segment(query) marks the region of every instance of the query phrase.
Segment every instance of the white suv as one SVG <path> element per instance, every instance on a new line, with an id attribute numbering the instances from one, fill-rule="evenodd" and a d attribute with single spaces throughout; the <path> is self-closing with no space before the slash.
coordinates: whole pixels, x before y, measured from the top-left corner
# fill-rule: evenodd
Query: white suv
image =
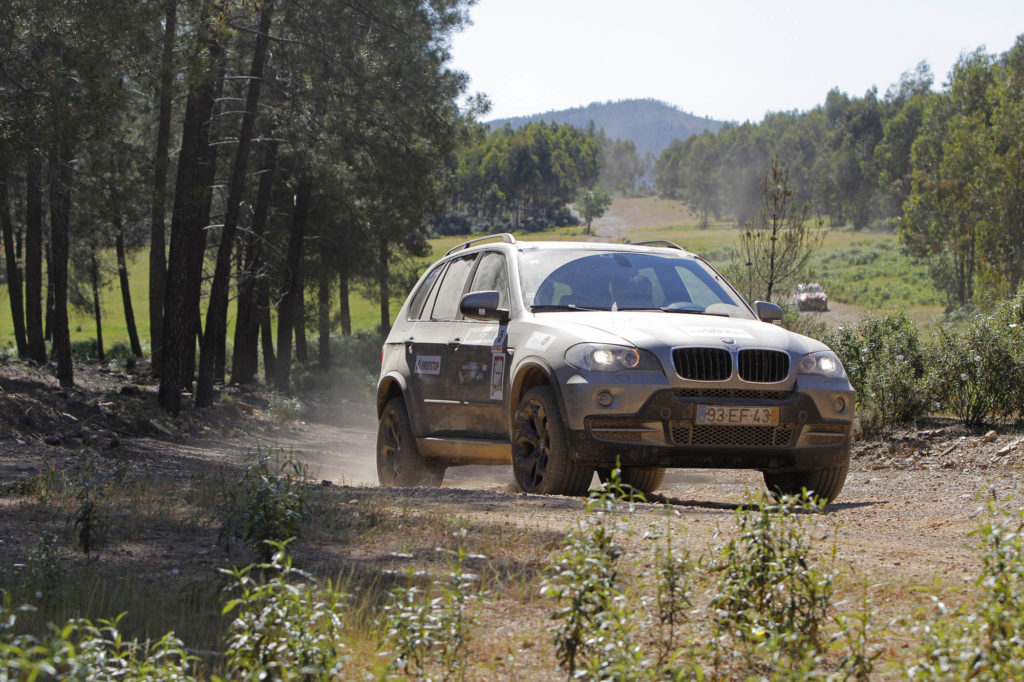
<path id="1" fill-rule="evenodd" d="M 619 463 L 624 481 L 648 493 L 657 490 L 668 467 L 759 469 L 772 492 L 796 493 L 805 488 L 828 500 L 838 496 L 847 475 L 855 395 L 840 361 L 826 345 L 773 324 L 782 318 L 779 306 L 761 301 L 751 307 L 708 262 L 672 244 L 632 245 L 585 242 L 521 242 L 504 233 L 469 241 L 454 248 L 424 273 L 403 306 L 384 346 L 377 395 L 378 430 L 377 465 L 382 486 L 440 485 L 446 467 L 464 464 L 511 464 L 517 484 L 526 493 L 584 495 L 596 470 L 602 476 Z"/>

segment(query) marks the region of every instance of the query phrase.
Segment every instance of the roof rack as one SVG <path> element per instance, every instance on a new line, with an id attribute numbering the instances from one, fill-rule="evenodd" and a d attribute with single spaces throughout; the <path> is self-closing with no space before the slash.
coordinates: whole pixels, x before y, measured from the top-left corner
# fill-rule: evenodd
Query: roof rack
<path id="1" fill-rule="evenodd" d="M 651 241 L 637 242 L 633 245 L 671 248 L 679 250 L 686 250 L 674 243 L 666 240 L 653 240 Z"/>
<path id="2" fill-rule="evenodd" d="M 472 239 L 457 245 L 446 252 L 445 256 L 449 255 L 459 250 L 469 248 L 471 245 L 488 240 L 500 238 L 504 243 L 516 244 L 516 239 L 511 233 L 497 233 L 495 234 L 489 235 Z"/>

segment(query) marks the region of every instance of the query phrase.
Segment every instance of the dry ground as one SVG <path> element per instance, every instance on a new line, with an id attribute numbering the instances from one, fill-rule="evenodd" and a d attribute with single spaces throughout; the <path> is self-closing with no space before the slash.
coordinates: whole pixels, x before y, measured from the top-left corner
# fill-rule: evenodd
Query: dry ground
<path id="1" fill-rule="evenodd" d="M 148 584 L 173 596 L 177 587 L 217 582 L 215 568 L 252 561 L 244 546 L 219 543 L 216 522 L 194 516 L 195 500 L 219 493 L 202 482 L 213 477 L 221 492 L 239 478 L 240 468 L 257 449 L 276 444 L 292 450 L 309 464 L 311 477 L 325 481 L 317 508 L 325 515 L 316 532 L 296 545 L 297 561 L 325 575 L 382 575 L 421 562 L 436 561 L 436 547 L 451 542 L 451 528 L 466 524 L 468 550 L 490 555 L 476 566 L 497 593 L 482 613 L 481 637 L 490 643 L 478 663 L 480 679 L 546 677 L 551 656 L 547 623 L 548 607 L 536 599 L 540 571 L 583 513 L 584 501 L 513 493 L 510 472 L 506 467 L 466 467 L 450 470 L 441 489 L 383 490 L 374 485 L 374 416 L 364 401 L 339 405 L 306 403 L 319 420 L 274 424 L 265 395 L 236 393 L 212 409 L 187 409 L 176 420 L 160 413 L 155 407 L 155 387 L 144 377 L 80 367 L 78 389 L 60 389 L 48 373 L 14 365 L 0 369 L 0 579 L 15 580 L 41 530 L 53 531 L 74 545 L 73 509 L 19 494 L 19 483 L 53 472 L 98 475 L 127 492 L 138 481 L 167 491 L 161 503 L 142 509 L 122 503 L 102 546 L 87 557 L 73 552 L 69 561 Z M 971 533 L 977 526 L 976 511 L 993 497 L 1002 500 L 1019 489 L 1024 437 L 1018 428 L 983 433 L 938 423 L 876 441 L 855 444 L 850 476 L 839 500 L 810 522 L 817 549 L 826 553 L 834 540 L 847 585 L 870 584 L 881 619 L 914 617 L 929 601 L 922 588 L 958 599 L 971 587 L 981 565 Z M 704 471 L 671 471 L 661 492 L 671 505 L 641 504 L 628 521 L 633 530 L 619 539 L 628 551 L 642 552 L 644 527 L 669 524 L 695 557 L 708 552 L 732 532 L 734 506 L 763 485 L 759 473 Z M 161 628 L 165 624 L 140 621 L 139 629 Z"/>

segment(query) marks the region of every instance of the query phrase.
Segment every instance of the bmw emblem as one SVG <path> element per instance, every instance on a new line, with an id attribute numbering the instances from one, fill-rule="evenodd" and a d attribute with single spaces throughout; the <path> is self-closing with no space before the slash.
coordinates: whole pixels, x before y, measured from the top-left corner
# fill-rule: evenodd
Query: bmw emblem
<path id="1" fill-rule="evenodd" d="M 721 338 L 721 341 L 726 344 L 731 345 L 735 343 L 735 340 L 731 338 Z"/>

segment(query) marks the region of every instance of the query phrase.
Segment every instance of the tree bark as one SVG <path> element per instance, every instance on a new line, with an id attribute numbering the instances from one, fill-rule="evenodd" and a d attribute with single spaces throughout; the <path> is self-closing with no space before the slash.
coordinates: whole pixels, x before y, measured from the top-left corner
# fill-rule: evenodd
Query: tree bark
<path id="1" fill-rule="evenodd" d="M 25 325 L 25 316 L 22 295 L 21 275 L 18 264 L 13 235 L 13 228 L 8 187 L 8 177 L 6 173 L 0 180 L 0 220 L 7 273 L 7 280 L 12 320 L 12 326 L 19 358 L 27 358 L 27 345 Z"/>
<path id="2" fill-rule="evenodd" d="M 379 243 L 378 260 L 378 280 L 380 295 L 380 325 L 379 332 L 380 336 L 385 336 L 390 328 L 390 323 L 389 300 L 390 296 L 389 285 L 389 253 L 387 241 L 382 238 Z"/>
<path id="3" fill-rule="evenodd" d="M 194 362 L 202 256 L 205 244 L 205 228 L 209 216 L 214 157 L 210 144 L 210 123 L 216 99 L 219 70 L 209 76 L 189 94 L 184 119 L 172 216 L 164 311 L 165 318 L 176 321 L 164 329 L 159 396 L 159 406 L 177 415 L 181 406 L 181 388 L 192 378 L 189 368 Z M 210 56 L 219 58 L 219 47 L 211 43 Z"/>
<path id="4" fill-rule="evenodd" d="M 280 391 L 289 391 L 293 326 L 296 320 L 299 296 L 301 295 L 301 285 L 300 281 L 304 234 L 308 215 L 309 201 L 311 190 L 311 178 L 305 174 L 300 180 L 296 195 L 285 272 L 285 278 L 278 308 L 277 353 L 275 372 L 275 388 Z"/>
<path id="5" fill-rule="evenodd" d="M 57 362 L 57 377 L 61 386 L 68 387 L 74 384 L 71 352 L 67 300 L 68 282 L 69 237 L 72 175 L 71 169 L 72 155 L 70 145 L 65 136 L 70 136 L 65 132 L 58 134 L 51 157 L 50 213 L 51 217 L 51 257 L 48 270 L 50 274 L 53 296 L 53 313 L 51 330 L 53 339 L 53 352 Z"/>
<path id="6" fill-rule="evenodd" d="M 105 361 L 104 343 L 102 332 L 102 314 L 100 302 L 100 295 L 99 268 L 95 252 L 91 253 L 90 270 L 90 276 L 93 299 L 93 307 L 96 330 L 96 349 L 97 359 L 100 363 Z"/>
<path id="7" fill-rule="evenodd" d="M 258 342 L 261 320 L 257 310 L 257 292 L 262 262 L 263 237 L 271 204 L 274 175 L 277 163 L 277 143 L 271 140 L 266 143 L 253 219 L 252 233 L 247 246 L 243 270 L 238 279 L 238 298 L 231 377 L 233 382 L 245 384 L 254 381 L 258 367 Z M 269 354 L 273 356 L 272 341 Z M 271 371 L 267 376 L 273 376 Z"/>
<path id="8" fill-rule="evenodd" d="M 127 268 L 123 224 L 119 215 L 117 221 L 117 235 L 115 244 L 119 278 L 124 313 L 132 355 L 137 358 L 141 358 L 143 354 L 136 324 L 131 296 L 129 279 Z"/>
<path id="9" fill-rule="evenodd" d="M 38 150 L 33 150 L 28 153 L 26 179 L 26 223 L 25 246 L 25 306 L 27 357 L 40 364 L 45 363 L 47 358 L 44 336 L 43 321 L 42 275 L 43 243 L 42 203 L 42 172 L 40 156 Z"/>
<path id="10" fill-rule="evenodd" d="M 213 385 L 216 377 L 217 351 L 223 347 L 226 333 L 231 260 L 248 162 L 249 150 L 253 131 L 269 41 L 273 0 L 265 0 L 261 6 L 260 22 L 251 69 L 245 110 L 242 117 L 235 162 L 230 182 L 224 224 L 219 245 L 214 276 L 210 292 L 203 343 L 201 352 L 195 405 L 203 407 L 211 405 L 213 400 Z"/>
<path id="11" fill-rule="evenodd" d="M 305 291 L 304 274 L 302 264 L 300 260 L 300 265 L 299 274 L 297 278 L 297 296 L 295 306 L 295 313 L 292 324 L 294 332 L 295 348 L 295 355 L 296 361 L 303 365 L 308 364 L 308 346 L 306 332 L 306 312 L 304 295 Z"/>
<path id="12" fill-rule="evenodd" d="M 350 289 L 348 267 L 342 267 L 340 272 L 339 293 L 339 313 L 342 332 L 343 336 L 350 336 L 352 333 L 350 304 L 349 297 Z"/>
<path id="13" fill-rule="evenodd" d="M 322 251 L 321 265 L 319 270 L 318 293 L 318 315 L 319 319 L 318 332 L 318 367 L 323 372 L 327 372 L 330 367 L 330 333 L 331 329 L 330 320 L 330 291 L 331 279 L 327 267 L 327 249 L 323 247 Z"/>
<path id="14" fill-rule="evenodd" d="M 167 0 L 165 11 L 165 25 L 160 74 L 157 143 L 154 162 L 154 172 L 151 211 L 149 269 L 149 307 L 151 350 L 151 363 L 155 373 L 159 375 L 161 354 L 163 343 L 163 308 L 165 301 L 166 266 L 165 213 L 166 189 L 169 160 L 169 146 L 171 130 L 172 91 L 174 72 L 174 47 L 176 34 L 177 0 Z"/>
<path id="15" fill-rule="evenodd" d="M 272 378 L 276 375 L 276 361 L 272 331 L 269 297 L 269 285 L 264 278 L 258 284 L 256 294 L 256 316 L 258 320 L 259 332 L 262 343 L 262 351 L 264 363 L 264 370 L 265 384 L 269 386 L 272 382 Z"/>

